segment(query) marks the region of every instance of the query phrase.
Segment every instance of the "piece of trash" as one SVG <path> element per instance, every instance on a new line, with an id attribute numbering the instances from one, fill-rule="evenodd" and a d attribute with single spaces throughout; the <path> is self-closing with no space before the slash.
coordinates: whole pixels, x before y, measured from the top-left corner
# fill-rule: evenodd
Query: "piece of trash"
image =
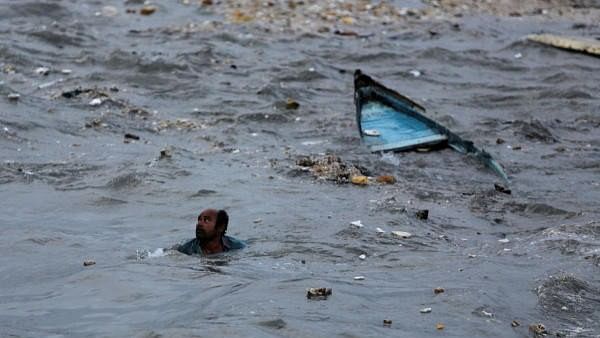
<path id="1" fill-rule="evenodd" d="M 600 41 L 589 39 L 574 37 L 567 37 L 548 34 L 541 34 L 537 35 L 531 35 L 527 36 L 528 40 L 551 46 L 558 48 L 600 56 Z"/>
<path id="2" fill-rule="evenodd" d="M 340 22 L 347 25 L 351 25 L 355 22 L 354 18 L 353 18 L 349 16 L 343 16 L 345 17 L 340 18 Z"/>
<path id="3" fill-rule="evenodd" d="M 7 97 L 8 99 L 12 101 L 16 101 L 20 99 L 20 94 L 16 93 L 9 93 Z"/>
<path id="4" fill-rule="evenodd" d="M 146 16 L 154 14 L 157 10 L 158 8 L 155 6 L 148 5 L 143 7 L 140 10 L 140 14 Z"/>
<path id="5" fill-rule="evenodd" d="M 492 316 L 493 318 L 493 313 L 488 312 L 484 310 L 481 311 L 481 312 L 483 316 L 491 318 Z"/>
<path id="6" fill-rule="evenodd" d="M 45 67 L 39 67 L 35 69 L 35 72 L 39 75 L 47 76 L 48 75 L 50 71 L 49 68 Z"/>
<path id="7" fill-rule="evenodd" d="M 363 276 L 356 276 L 355 275 L 354 280 L 365 280 L 365 277 Z"/>
<path id="8" fill-rule="evenodd" d="M 84 266 L 89 266 L 94 265 L 97 263 L 93 260 L 85 260 L 83 263 Z"/>
<path id="9" fill-rule="evenodd" d="M 56 84 L 64 81 L 64 79 L 60 78 L 59 79 L 52 81 L 48 81 L 50 82 L 43 83 L 37 86 L 40 89 L 44 89 L 52 86 Z"/>
<path id="10" fill-rule="evenodd" d="M 140 137 L 134 134 L 128 133 L 127 132 L 124 136 L 125 139 L 140 140 Z"/>
<path id="11" fill-rule="evenodd" d="M 118 10 L 116 7 L 112 6 L 104 6 L 102 9 L 102 15 L 108 17 L 112 17 L 118 15 Z"/>
<path id="12" fill-rule="evenodd" d="M 517 320 L 513 320 L 511 323 L 512 328 L 513 327 L 517 327 L 521 325 L 520 324 Z"/>
<path id="13" fill-rule="evenodd" d="M 426 314 L 427 313 L 431 313 L 432 309 L 433 308 L 427 307 L 429 308 L 424 308 L 420 310 L 420 313 Z"/>
<path id="14" fill-rule="evenodd" d="M 387 184 L 394 184 L 396 183 L 396 179 L 394 176 L 390 175 L 381 175 L 377 177 L 376 180 L 378 183 Z"/>
<path id="15" fill-rule="evenodd" d="M 160 151 L 160 155 L 159 159 L 163 159 L 170 158 L 172 157 L 172 153 L 171 149 L 167 148 L 165 148 Z M 139 137 L 138 138 L 139 140 Z"/>
<path id="16" fill-rule="evenodd" d="M 388 327 L 392 325 L 392 320 L 386 319 L 383 320 L 383 325 Z"/>
<path id="17" fill-rule="evenodd" d="M 561 310 L 566 311 L 568 311 L 568 308 L 566 306 L 562 306 L 561 309 Z"/>
<path id="18" fill-rule="evenodd" d="M 392 231 L 391 233 L 396 236 L 402 238 L 406 239 L 412 237 L 412 234 L 408 232 L 400 231 Z"/>
<path id="19" fill-rule="evenodd" d="M 535 337 L 540 337 L 544 336 L 548 333 L 544 325 L 540 323 L 536 324 L 531 324 L 529 327 L 529 332 L 531 332 L 534 336 Z"/>
<path id="20" fill-rule="evenodd" d="M 518 59 L 522 58 L 522 54 L 520 53 L 516 53 L 515 55 L 514 53 L 514 58 Z"/>
<path id="21" fill-rule="evenodd" d="M 253 221 L 253 223 L 258 224 L 258 223 L 262 223 L 264 221 L 260 218 L 256 219 Z"/>
<path id="22" fill-rule="evenodd" d="M 89 102 L 90 107 L 91 106 L 98 106 L 102 104 L 103 102 L 104 101 L 100 98 L 95 98 L 93 99 Z"/>
<path id="23" fill-rule="evenodd" d="M 356 220 L 358 221 L 354 221 L 350 222 L 350 224 L 356 227 L 361 228 L 364 226 L 361 222 L 361 220 Z"/>
<path id="24" fill-rule="evenodd" d="M 317 157 L 301 156 L 296 162 L 297 165 L 308 169 L 311 174 L 317 178 L 334 181 L 340 184 L 345 183 L 350 183 L 350 178 L 353 176 L 361 176 L 366 174 L 366 170 L 362 167 L 358 167 L 349 163 L 344 162 L 340 157 L 333 155 L 326 155 Z"/>
<path id="25" fill-rule="evenodd" d="M 377 233 L 385 233 L 385 230 L 384 230 L 379 227 L 377 227 L 376 230 Z"/>
<path id="26" fill-rule="evenodd" d="M 506 243 L 510 242 L 510 240 L 506 238 L 502 238 L 504 239 L 499 239 L 498 242 L 502 243 Z"/>
<path id="27" fill-rule="evenodd" d="M 366 259 L 366 255 L 365 254 L 361 254 L 360 256 L 359 254 L 359 259 L 364 260 Z"/>
<path id="28" fill-rule="evenodd" d="M 428 215 L 429 211 L 428 209 L 421 209 L 423 210 L 418 210 L 415 214 L 416 218 L 422 220 L 426 220 L 428 219 Z"/>
<path id="29" fill-rule="evenodd" d="M 425 108 L 408 98 L 384 86 L 357 69 L 354 74 L 354 94 L 358 126 L 361 137 L 365 134 L 361 131 L 372 129 L 377 129 L 382 136 L 377 138 L 363 137 L 363 141 L 372 152 L 405 150 L 446 143 L 453 149 L 459 152 L 473 155 L 502 178 L 508 182 L 508 177 L 501 166 L 485 151 L 474 146 L 473 142 L 463 139 L 440 124 L 426 117 Z"/>
<path id="30" fill-rule="evenodd" d="M 495 190 L 501 193 L 509 194 L 509 195 L 511 194 L 511 190 L 508 188 L 500 184 L 496 183 L 494 185 Z"/>
<path id="31" fill-rule="evenodd" d="M 290 98 L 288 98 L 285 105 L 286 109 L 293 110 L 298 109 L 300 105 L 298 102 Z"/>
<path id="32" fill-rule="evenodd" d="M 351 177 L 351 183 L 357 185 L 367 185 L 368 183 L 368 179 L 366 176 L 360 175 L 356 175 Z"/>
<path id="33" fill-rule="evenodd" d="M 372 136 L 374 137 L 379 136 L 381 135 L 379 131 L 375 129 L 365 129 L 367 130 L 363 130 L 363 134 L 368 136 Z"/>
<path id="34" fill-rule="evenodd" d="M 335 35 L 346 36 L 354 36 L 358 37 L 360 35 L 356 32 L 347 30 L 344 31 L 336 30 L 334 32 Z"/>
<path id="35" fill-rule="evenodd" d="M 412 75 L 412 76 L 417 77 L 421 76 L 421 72 L 418 70 L 412 70 L 408 72 Z"/>
<path id="36" fill-rule="evenodd" d="M 434 294 L 438 294 L 446 292 L 445 291 L 445 289 L 441 287 L 437 287 L 433 290 L 434 292 Z"/>
<path id="37" fill-rule="evenodd" d="M 65 75 L 69 75 L 73 72 L 72 71 L 71 69 L 63 69 L 62 68 L 61 73 Z"/>
<path id="38" fill-rule="evenodd" d="M 307 290 L 307 298 L 310 299 L 327 299 L 328 296 L 332 295 L 332 289 L 330 288 L 310 288 L 308 289 Z"/>
<path id="39" fill-rule="evenodd" d="M 436 329 L 439 330 L 443 330 L 445 327 L 446 326 L 442 323 L 437 323 L 436 325 Z"/>
<path id="40" fill-rule="evenodd" d="M 474 254 L 470 254 L 469 253 L 468 258 L 475 258 L 478 256 Z"/>

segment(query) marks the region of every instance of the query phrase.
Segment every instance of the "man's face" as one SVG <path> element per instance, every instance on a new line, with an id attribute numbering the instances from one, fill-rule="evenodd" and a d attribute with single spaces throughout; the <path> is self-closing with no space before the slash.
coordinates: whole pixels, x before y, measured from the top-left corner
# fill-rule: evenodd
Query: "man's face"
<path id="1" fill-rule="evenodd" d="M 198 218 L 196 228 L 196 238 L 201 241 L 209 241 L 219 236 L 218 230 L 216 227 L 217 211 L 213 209 L 209 209 L 202 211 Z"/>

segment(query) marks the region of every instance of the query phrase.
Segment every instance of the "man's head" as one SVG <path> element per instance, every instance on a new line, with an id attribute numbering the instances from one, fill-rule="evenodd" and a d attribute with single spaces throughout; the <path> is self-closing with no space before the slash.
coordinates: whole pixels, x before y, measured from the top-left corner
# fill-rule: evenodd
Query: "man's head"
<path id="1" fill-rule="evenodd" d="M 201 242 L 209 242 L 217 238 L 221 238 L 225 233 L 227 229 L 228 223 L 228 214 L 223 210 L 207 209 L 202 211 L 198 217 L 196 228 L 196 238 Z"/>

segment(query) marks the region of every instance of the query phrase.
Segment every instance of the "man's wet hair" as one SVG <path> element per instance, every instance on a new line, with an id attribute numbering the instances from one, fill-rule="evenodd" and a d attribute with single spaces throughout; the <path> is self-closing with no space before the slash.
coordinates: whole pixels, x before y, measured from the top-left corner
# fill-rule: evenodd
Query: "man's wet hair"
<path id="1" fill-rule="evenodd" d="M 224 210 L 218 210 L 216 221 L 216 225 L 217 227 L 221 225 L 223 225 L 223 234 L 225 234 L 226 233 L 229 219 L 227 212 Z"/>

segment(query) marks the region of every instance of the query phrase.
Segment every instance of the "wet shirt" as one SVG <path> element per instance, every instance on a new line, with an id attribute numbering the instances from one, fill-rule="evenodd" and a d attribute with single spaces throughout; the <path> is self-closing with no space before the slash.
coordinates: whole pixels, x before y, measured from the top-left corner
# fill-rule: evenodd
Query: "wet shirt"
<path id="1" fill-rule="evenodd" d="M 198 240 L 195 238 L 183 244 L 174 245 L 173 249 L 185 254 L 190 255 L 196 254 L 201 255 L 203 254 Z M 245 243 L 242 241 L 232 237 L 225 235 L 222 240 L 223 244 L 224 252 L 228 252 L 226 251 L 241 249 L 245 247 Z"/>

